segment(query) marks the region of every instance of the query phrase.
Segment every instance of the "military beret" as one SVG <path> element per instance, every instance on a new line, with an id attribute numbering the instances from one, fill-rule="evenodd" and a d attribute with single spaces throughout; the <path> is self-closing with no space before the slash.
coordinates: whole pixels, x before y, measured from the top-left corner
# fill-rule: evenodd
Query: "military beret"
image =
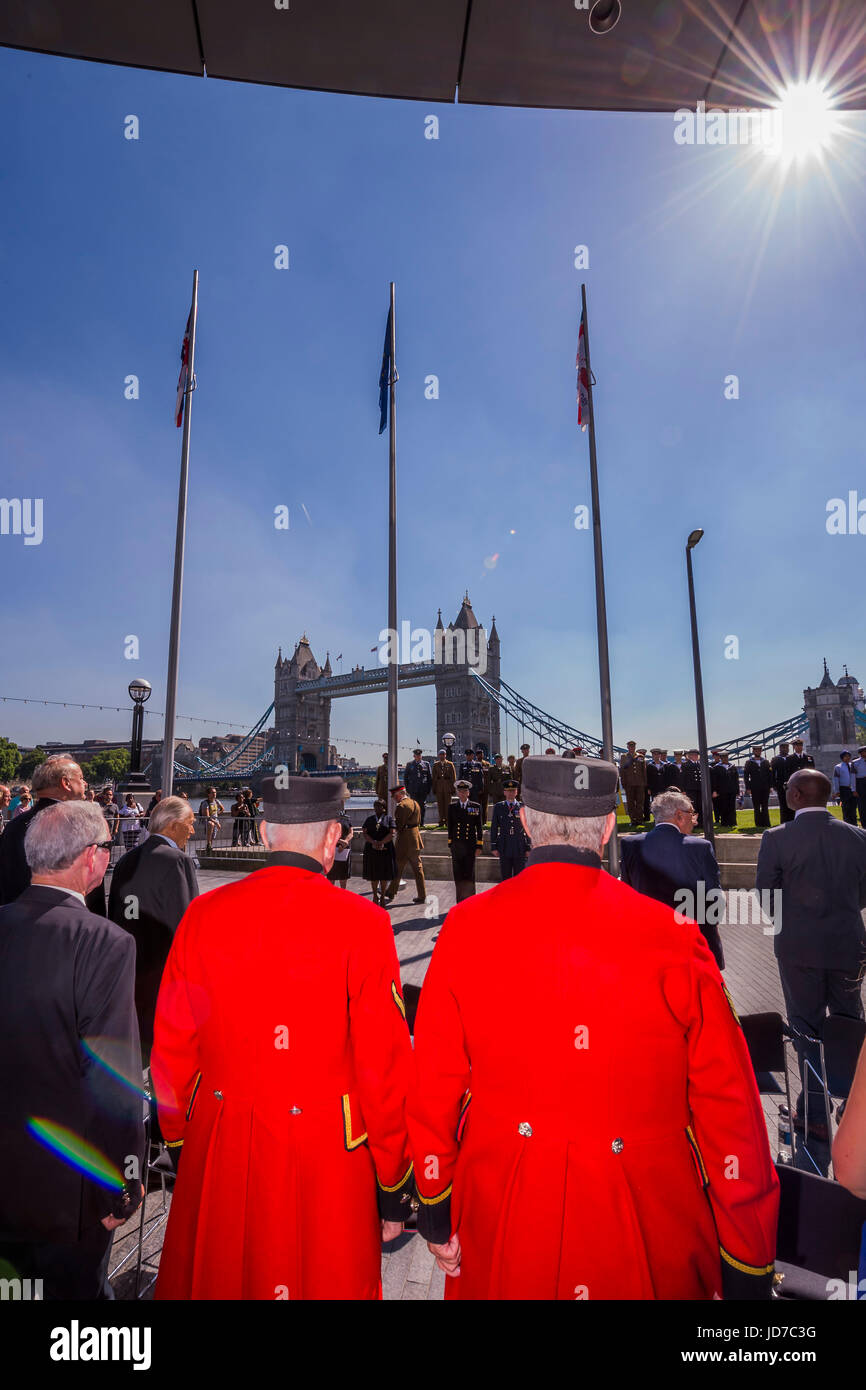
<path id="1" fill-rule="evenodd" d="M 456 781 L 455 786 L 458 788 L 466 788 L 471 789 L 471 784 L 467 779 L 461 779 Z"/>
<path id="2" fill-rule="evenodd" d="M 261 792 L 263 816 L 267 822 L 279 824 L 299 824 L 338 820 L 343 816 L 345 784 L 344 779 L 336 776 L 317 778 L 290 775 L 281 778 L 269 777 L 263 779 Z"/>
<path id="3" fill-rule="evenodd" d="M 522 767 L 522 798 L 527 808 L 555 815 L 575 817 L 602 816 L 616 809 L 617 768 L 612 764 L 598 759 L 579 758 L 565 762 L 559 759 L 551 760 L 544 756 L 525 758 Z"/>

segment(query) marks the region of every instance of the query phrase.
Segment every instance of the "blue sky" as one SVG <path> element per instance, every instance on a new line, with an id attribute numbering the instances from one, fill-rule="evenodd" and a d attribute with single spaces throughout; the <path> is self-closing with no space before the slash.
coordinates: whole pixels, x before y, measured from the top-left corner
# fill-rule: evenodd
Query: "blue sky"
<path id="1" fill-rule="evenodd" d="M 600 732 L 591 533 L 573 528 L 574 506 L 589 501 L 587 437 L 577 431 L 574 362 L 582 278 L 588 283 L 612 662 L 614 740 L 689 745 L 695 728 L 683 543 L 696 525 L 707 533 L 695 556 L 709 734 L 724 739 L 794 713 L 823 668 L 866 676 L 858 628 L 865 537 L 826 534 L 827 500 L 866 488 L 863 295 L 863 117 L 847 117 L 853 161 L 832 163 L 833 185 L 814 164 L 778 188 L 776 167 L 762 152 L 676 145 L 672 117 L 424 105 L 192 79 L 0 50 L 2 340 L 0 344 L 1 496 L 44 498 L 44 542 L 0 536 L 2 694 L 121 705 L 134 674 L 154 683 L 153 710 L 163 710 L 180 437 L 171 417 L 193 266 L 201 271 L 179 708 L 214 724 L 177 723 L 183 737 L 251 725 L 273 698 L 273 660 L 306 630 L 316 654 L 369 665 L 386 610 L 387 436 L 378 437 L 377 382 L 390 278 L 398 283 L 399 610 L 417 628 L 456 616 L 465 587 L 482 622 L 497 615 L 504 678 L 536 704 L 591 733 Z M 25 744 L 54 737 L 129 737 L 126 715 L 4 704 L 0 732 Z M 334 702 L 331 733 L 341 752 L 378 754 L 385 730 L 385 696 Z M 400 745 L 432 745 L 433 689 L 401 695 Z M 290 531 L 273 529 L 276 505 L 290 506 Z M 140 377 L 140 400 L 124 400 L 124 377 Z M 140 661 L 123 659 L 126 635 L 139 637 Z M 276 245 L 289 245 L 290 270 L 274 269 Z M 139 116 L 140 140 L 124 139 L 126 115 Z M 589 246 L 589 269 L 574 269 L 575 245 Z M 439 376 L 440 399 L 425 400 L 426 375 Z M 722 394 L 728 373 L 739 376 L 739 400 Z M 427 115 L 439 116 L 439 140 L 424 139 Z M 739 660 L 724 659 L 727 636 L 739 637 Z M 148 718 L 146 736 L 161 736 L 161 720 Z"/>

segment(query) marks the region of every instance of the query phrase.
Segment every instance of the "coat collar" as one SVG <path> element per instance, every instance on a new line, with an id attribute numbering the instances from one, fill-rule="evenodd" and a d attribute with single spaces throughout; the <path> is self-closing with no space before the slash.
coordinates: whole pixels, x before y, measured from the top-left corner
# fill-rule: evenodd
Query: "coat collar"
<path id="1" fill-rule="evenodd" d="M 267 851 L 267 867 L 280 866 L 296 868 L 319 874 L 325 873 L 322 863 L 310 856 L 294 852 L 284 851 Z"/>
<path id="2" fill-rule="evenodd" d="M 527 867 L 553 862 L 573 864 L 596 869 L 601 869 L 602 863 L 600 856 L 593 851 L 581 849 L 565 844 L 556 844 L 540 846 L 531 850 L 527 858 Z"/>

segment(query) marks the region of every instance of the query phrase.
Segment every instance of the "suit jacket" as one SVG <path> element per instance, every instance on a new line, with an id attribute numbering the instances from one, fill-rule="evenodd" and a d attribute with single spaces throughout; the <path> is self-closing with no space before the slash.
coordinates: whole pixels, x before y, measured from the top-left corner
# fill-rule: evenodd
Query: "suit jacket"
<path id="1" fill-rule="evenodd" d="M 813 968 L 858 971 L 866 960 L 866 939 L 861 912 L 866 905 L 866 831 L 835 818 L 827 810 L 809 810 L 787 823 L 763 832 L 759 853 L 755 886 L 761 891 L 781 889 L 781 923 L 775 914 L 774 952 L 778 958 Z"/>
<path id="2" fill-rule="evenodd" d="M 54 798 L 40 797 L 29 810 L 9 823 L 0 841 L 0 905 L 14 902 L 31 882 L 31 872 L 25 856 L 24 840 L 27 828 L 36 815 L 56 802 Z M 87 908 L 96 915 L 106 916 L 106 906 L 104 886 L 101 882 L 86 896 Z M 106 840 L 110 839 L 110 832 L 106 821 Z"/>
<path id="3" fill-rule="evenodd" d="M 684 917 L 702 916 L 706 919 L 698 925 L 720 969 L 724 969 L 724 956 L 717 925 L 720 899 L 715 894 L 706 902 L 711 891 L 720 889 L 719 868 L 712 848 L 708 842 L 700 837 L 683 835 L 676 826 L 665 823 L 655 826 L 650 832 L 622 837 L 622 880 L 639 892 L 678 910 Z M 693 896 L 696 911 L 687 910 L 682 896 L 676 897 L 687 889 Z"/>
<path id="4" fill-rule="evenodd" d="M 745 761 L 743 769 L 744 779 L 744 785 L 746 792 L 752 794 L 756 793 L 760 796 L 768 796 L 773 784 L 772 771 L 769 762 L 764 758 L 757 760 L 750 757 Z"/>
<path id="5" fill-rule="evenodd" d="M 32 1134 L 27 1123 L 32 1116 L 61 1127 L 96 1148 L 119 1174 L 128 1175 L 130 1158 L 141 1162 L 144 1146 L 143 1109 L 140 1087 L 142 1071 L 134 998 L 134 944 L 131 937 L 107 920 L 88 911 L 75 897 L 41 885 L 30 885 L 13 904 L 0 909 L 0 1240 L 68 1243 L 76 1241 L 107 1214 L 124 1214 L 116 1187 L 103 1187 Z"/>
<path id="6" fill-rule="evenodd" d="M 153 1022 L 160 982 L 175 931 L 191 902 L 200 893 L 193 861 L 173 844 L 156 833 L 118 860 L 112 876 L 108 908 L 109 918 L 130 934 L 136 942 L 135 997 L 143 1053 L 148 1060 L 153 1039 Z"/>

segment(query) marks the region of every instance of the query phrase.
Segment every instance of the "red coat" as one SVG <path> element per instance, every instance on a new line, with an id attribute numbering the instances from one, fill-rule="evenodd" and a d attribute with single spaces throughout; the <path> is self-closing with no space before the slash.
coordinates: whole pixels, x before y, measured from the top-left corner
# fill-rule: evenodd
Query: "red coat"
<path id="1" fill-rule="evenodd" d="M 599 869 L 597 856 L 560 846 L 535 850 L 522 874 L 452 909 L 440 933 L 423 988 L 415 1028 L 415 1075 L 407 1111 L 420 1198 L 419 1231 L 441 1244 L 456 1230 L 462 1246 L 461 1275 L 447 1280 L 446 1297 L 469 1299 L 699 1299 L 768 1296 L 774 1256 L 778 1193 L 763 1114 L 744 1038 L 714 961 L 694 923 L 679 924 L 672 909 L 640 895 Z"/>
<path id="2" fill-rule="evenodd" d="M 386 912 L 351 893 L 337 889 L 303 856 L 271 854 L 269 866 L 194 901 L 181 922 L 167 963 L 158 999 L 151 1064 L 163 1135 L 183 1147 L 160 1266 L 156 1297 L 164 1299 L 374 1299 L 380 1296 L 380 1216 L 404 1218 L 413 1181 L 405 1124 L 405 1100 L 412 1054 L 391 927 Z"/>

